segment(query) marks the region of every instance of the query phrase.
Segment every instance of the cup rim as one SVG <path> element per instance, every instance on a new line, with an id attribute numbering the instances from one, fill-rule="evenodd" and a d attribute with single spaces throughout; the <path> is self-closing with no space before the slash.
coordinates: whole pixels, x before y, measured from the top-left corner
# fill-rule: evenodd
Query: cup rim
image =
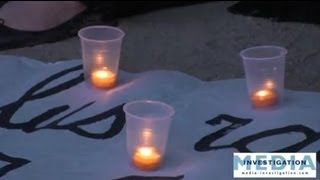
<path id="1" fill-rule="evenodd" d="M 88 26 L 83 28 L 78 31 L 78 38 L 79 36 L 81 40 L 82 39 L 86 41 L 96 42 L 103 43 L 117 41 L 123 38 L 125 35 L 124 31 L 119 28 L 111 26 L 103 25 L 96 25 L 92 26 Z M 119 37 L 113 39 L 107 40 L 95 40 L 87 38 L 82 35 L 81 34 L 86 30 L 91 29 L 93 28 L 100 28 L 111 29 L 119 32 L 120 33 Z"/>
<path id="2" fill-rule="evenodd" d="M 160 101 L 150 100 L 134 100 L 136 101 L 132 101 L 125 104 L 123 108 L 124 112 L 129 115 L 138 119 L 145 119 L 145 117 L 143 117 L 133 114 L 128 111 L 128 107 L 134 104 L 145 103 L 143 104 L 147 103 L 152 104 L 156 104 L 166 107 L 169 111 L 168 115 L 166 115 L 158 117 L 152 118 L 153 119 L 163 119 L 171 117 L 175 114 L 175 111 L 173 107 L 165 103 Z"/>
<path id="3" fill-rule="evenodd" d="M 240 51 L 239 55 L 243 58 L 243 60 L 247 59 L 252 60 L 267 60 L 275 58 L 279 58 L 287 54 L 288 52 L 289 51 L 285 48 L 281 46 L 269 45 L 262 45 L 260 46 L 256 46 L 247 48 L 241 51 Z M 278 49 L 280 51 L 279 55 L 272 56 L 266 57 L 255 57 L 245 56 L 244 54 L 249 51 L 256 49 L 262 49 L 265 48 L 269 48 Z"/>

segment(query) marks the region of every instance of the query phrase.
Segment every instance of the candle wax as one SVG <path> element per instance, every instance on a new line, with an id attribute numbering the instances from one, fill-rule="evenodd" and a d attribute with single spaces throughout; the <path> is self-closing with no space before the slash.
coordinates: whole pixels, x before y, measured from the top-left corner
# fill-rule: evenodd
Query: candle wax
<path id="1" fill-rule="evenodd" d="M 141 146 L 143 147 L 138 147 L 135 151 L 132 158 L 133 164 L 137 167 L 142 170 L 153 170 L 157 169 L 160 165 L 161 159 L 161 155 L 159 151 L 154 147 L 148 146 Z"/>
<path id="2" fill-rule="evenodd" d="M 100 88 L 109 88 L 113 86 L 114 86 L 116 79 L 116 75 L 112 72 L 106 69 L 102 69 L 100 70 L 96 70 L 92 72 L 91 77 L 91 81 L 94 86 Z"/>

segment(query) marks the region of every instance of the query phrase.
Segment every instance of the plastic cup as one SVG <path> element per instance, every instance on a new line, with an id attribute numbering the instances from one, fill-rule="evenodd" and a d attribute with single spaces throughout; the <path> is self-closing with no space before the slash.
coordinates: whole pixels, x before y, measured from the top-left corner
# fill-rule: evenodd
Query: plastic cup
<path id="1" fill-rule="evenodd" d="M 125 34 L 123 31 L 118 28 L 109 26 L 91 26 L 81 29 L 78 33 L 79 38 L 80 36 L 82 51 L 82 57 L 84 73 L 85 80 L 93 85 L 98 88 L 108 88 L 112 87 L 116 84 L 119 63 L 121 48 L 122 40 Z"/>
<path id="2" fill-rule="evenodd" d="M 135 101 L 127 103 L 124 107 L 124 110 L 126 114 L 126 122 L 127 144 L 128 153 L 130 158 L 133 165 L 139 169 L 148 171 L 151 170 L 155 170 L 159 168 L 163 159 L 165 153 L 168 136 L 173 116 L 175 112 L 172 107 L 162 102 L 156 101 L 144 100 L 139 101 Z"/>
<path id="3" fill-rule="evenodd" d="M 252 105 L 256 108 L 267 108 L 276 106 L 281 104 L 283 100 L 284 92 L 284 82 L 285 60 L 287 52 L 285 48 L 277 46 L 259 46 L 255 47 L 252 47 L 241 51 L 240 54 L 243 60 L 245 72 L 246 81 L 249 94 Z"/>

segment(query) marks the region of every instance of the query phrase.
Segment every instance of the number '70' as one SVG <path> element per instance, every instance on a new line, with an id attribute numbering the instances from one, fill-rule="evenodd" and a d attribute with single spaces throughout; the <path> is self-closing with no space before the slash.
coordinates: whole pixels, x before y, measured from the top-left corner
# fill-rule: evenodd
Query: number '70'
<path id="1" fill-rule="evenodd" d="M 230 148 L 234 148 L 241 152 L 252 152 L 247 146 L 249 144 L 262 138 L 288 133 L 302 133 L 305 135 L 305 139 L 292 145 L 285 147 L 281 149 L 274 150 L 273 152 L 297 152 L 320 139 L 320 133 L 315 131 L 308 127 L 301 125 L 291 125 L 279 128 L 271 129 L 256 133 L 242 138 L 230 144 L 213 146 L 211 144 L 215 141 L 227 135 L 231 132 L 237 129 L 247 125 L 253 121 L 252 119 L 245 119 L 232 116 L 226 114 L 222 114 L 207 121 L 206 123 L 213 126 L 219 125 L 224 120 L 231 124 L 208 135 L 202 138 L 193 146 L 196 151 L 202 152 L 221 149 Z M 318 162 L 320 163 L 320 150 L 318 150 L 317 155 Z"/>

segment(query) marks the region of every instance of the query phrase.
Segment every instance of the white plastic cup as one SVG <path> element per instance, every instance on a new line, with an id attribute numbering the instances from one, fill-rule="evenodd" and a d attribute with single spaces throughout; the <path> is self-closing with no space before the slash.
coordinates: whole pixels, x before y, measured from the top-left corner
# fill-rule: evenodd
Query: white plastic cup
<path id="1" fill-rule="evenodd" d="M 284 83 L 285 61 L 287 51 L 285 48 L 277 46 L 256 46 L 241 51 L 240 54 L 243 60 L 247 85 L 250 98 L 253 107 L 258 108 L 264 108 L 273 107 L 279 105 L 283 101 L 284 93 Z"/>
<path id="2" fill-rule="evenodd" d="M 82 54 L 84 73 L 85 80 L 91 82 L 91 84 L 98 88 L 108 88 L 112 87 L 116 84 L 119 63 L 122 41 L 125 34 L 121 29 L 115 27 L 107 26 L 90 26 L 82 29 L 78 32 L 78 36 L 79 36 L 81 40 Z"/>
<path id="3" fill-rule="evenodd" d="M 124 107 L 124 110 L 126 114 L 126 122 L 127 144 L 128 153 L 132 163 L 136 167 L 142 170 L 155 170 L 159 168 L 163 159 L 165 153 L 168 136 L 171 124 L 175 111 L 171 106 L 159 101 L 141 100 L 127 103 Z"/>

